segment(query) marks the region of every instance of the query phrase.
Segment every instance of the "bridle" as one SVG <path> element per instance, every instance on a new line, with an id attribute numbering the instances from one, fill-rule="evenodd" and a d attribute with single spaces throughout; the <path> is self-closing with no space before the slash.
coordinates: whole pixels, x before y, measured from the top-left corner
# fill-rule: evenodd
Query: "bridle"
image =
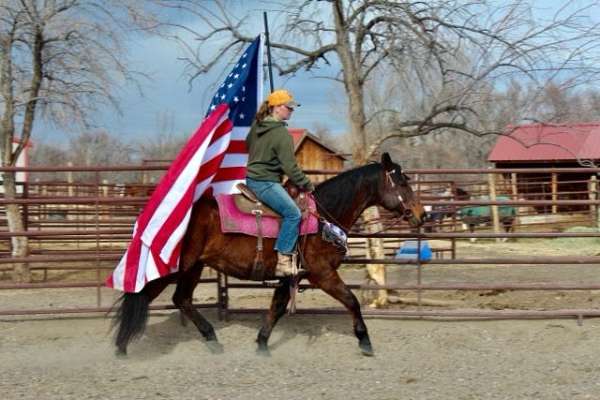
<path id="1" fill-rule="evenodd" d="M 397 171 L 394 169 L 390 170 L 392 171 L 385 170 L 386 180 L 391 188 L 395 188 L 396 184 L 393 180 L 392 175 Z M 405 210 L 409 209 L 400 192 L 399 194 L 398 192 L 397 197 L 400 202 L 400 203 Z"/>

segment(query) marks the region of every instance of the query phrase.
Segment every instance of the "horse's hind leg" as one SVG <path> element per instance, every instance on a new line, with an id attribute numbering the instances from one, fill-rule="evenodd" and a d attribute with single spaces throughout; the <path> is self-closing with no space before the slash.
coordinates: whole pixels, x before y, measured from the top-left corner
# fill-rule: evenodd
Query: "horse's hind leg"
<path id="1" fill-rule="evenodd" d="M 320 288 L 328 294 L 339 301 L 349 310 L 353 317 L 354 332 L 359 341 L 359 346 L 363 354 L 369 356 L 375 355 L 374 354 L 366 326 L 363 319 L 359 302 L 355 296 L 341 279 L 337 271 L 332 271 L 321 279 L 311 279 L 312 283 Z"/>
<path id="2" fill-rule="evenodd" d="M 198 284 L 203 268 L 203 264 L 199 262 L 184 272 L 180 272 L 175 292 L 173 296 L 173 302 L 181 311 L 181 312 L 193 322 L 201 334 L 205 337 L 207 341 L 218 341 L 213 327 L 197 310 L 192 304 L 194 290 Z"/>
<path id="3" fill-rule="evenodd" d="M 266 316 L 263 327 L 259 331 L 257 339 L 258 347 L 258 352 L 264 354 L 268 354 L 268 344 L 267 344 L 273 328 L 277 322 L 284 314 L 290 298 L 290 289 L 288 280 L 284 280 L 280 286 L 275 289 L 269 312 Z"/>

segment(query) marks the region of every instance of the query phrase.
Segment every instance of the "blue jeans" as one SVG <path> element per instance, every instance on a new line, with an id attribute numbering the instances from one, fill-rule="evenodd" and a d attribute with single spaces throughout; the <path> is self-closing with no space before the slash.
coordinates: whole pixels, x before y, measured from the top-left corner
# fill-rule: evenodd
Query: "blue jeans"
<path id="1" fill-rule="evenodd" d="M 282 216 L 282 221 L 278 237 L 275 243 L 274 249 L 283 254 L 292 254 L 299 235 L 299 229 L 301 221 L 301 211 L 280 183 L 275 182 L 254 180 L 250 178 L 246 178 L 246 185 L 255 193 L 259 200 Z"/>

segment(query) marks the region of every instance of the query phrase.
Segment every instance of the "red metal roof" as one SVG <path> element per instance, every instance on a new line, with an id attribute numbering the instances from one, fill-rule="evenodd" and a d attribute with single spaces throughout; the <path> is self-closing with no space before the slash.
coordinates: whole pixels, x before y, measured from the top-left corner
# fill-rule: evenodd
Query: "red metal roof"
<path id="1" fill-rule="evenodd" d="M 554 125 L 544 124 L 531 124 L 507 128 L 507 134 L 499 137 L 488 157 L 488 161 L 492 162 L 515 161 L 567 161 L 579 159 L 600 159 L 600 123 L 584 123 L 580 124 L 558 124 Z"/>

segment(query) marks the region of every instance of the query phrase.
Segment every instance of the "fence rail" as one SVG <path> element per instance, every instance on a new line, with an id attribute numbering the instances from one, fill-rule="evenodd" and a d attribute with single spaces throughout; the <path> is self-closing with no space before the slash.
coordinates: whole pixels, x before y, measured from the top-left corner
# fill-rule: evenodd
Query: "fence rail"
<path id="1" fill-rule="evenodd" d="M 600 256 L 481 257 L 476 259 L 461 257 L 456 252 L 456 241 L 467 239 L 511 239 L 600 238 L 598 213 L 600 202 L 597 178 L 600 168 L 571 168 L 521 169 L 427 169 L 404 171 L 414 177 L 411 181 L 423 204 L 450 212 L 469 206 L 531 208 L 516 214 L 515 232 L 501 232 L 498 223 L 482 230 L 469 232 L 462 228 L 456 215 L 432 226 L 432 232 L 412 231 L 393 216 L 383 213 L 384 232 L 366 234 L 365 224 L 359 223 L 351 234 L 351 252 L 345 262 L 349 265 L 381 264 L 386 265 L 405 265 L 418 270 L 417 282 L 413 284 L 392 285 L 350 284 L 354 290 L 407 290 L 417 292 L 419 301 L 423 292 L 446 290 L 540 290 L 600 290 L 600 280 L 583 284 L 559 281 L 548 283 L 531 282 L 479 283 L 422 283 L 420 270 L 424 266 L 521 265 L 600 265 Z M 4 274 L 5 280 L 0 282 L 0 290 L 96 288 L 96 307 L 50 307 L 46 309 L 0 310 L 0 315 L 105 312 L 109 309 L 101 305 L 101 289 L 105 278 L 126 249 L 135 219 L 154 187 L 147 182 L 119 183 L 100 179 L 100 174 L 108 172 L 161 172 L 166 166 L 139 166 L 0 168 L 0 172 L 19 171 L 36 173 L 75 172 L 91 173 L 96 178 L 87 182 L 52 182 L 47 180 L 23 184 L 22 194 L 16 199 L 0 198 L 0 274 Z M 537 318 L 599 316 L 600 311 L 588 309 L 492 311 L 470 310 L 422 310 L 419 302 L 419 311 L 370 310 L 367 315 L 411 317 Z M 233 308 L 228 305 L 228 290 L 269 287 L 262 284 L 232 282 L 217 274 L 215 278 L 203 279 L 201 283 L 216 285 L 218 301 L 198 307 L 217 307 L 220 315 L 226 317 L 228 313 L 254 311 Z M 393 259 L 394 252 L 407 240 L 442 242 L 432 249 L 437 256 L 429 261 Z M 3 207 L 9 204 L 19 205 L 25 218 L 25 231 L 8 232 Z M 5 281 L 13 264 L 27 263 L 39 282 L 15 283 Z M 373 238 L 385 239 L 386 259 L 372 259 L 364 256 L 364 241 Z M 10 251 L 10 240 L 15 237 L 25 237 L 29 239 L 30 255 L 25 257 L 12 257 Z M 58 271 L 80 273 L 80 277 L 72 281 L 50 282 L 48 277 Z M 553 231 L 576 223 L 597 229 L 587 232 Z M 457 187 L 471 188 L 471 195 L 480 198 L 456 199 Z M 298 312 L 330 313 L 343 311 L 327 309 L 302 309 Z M 558 179 L 566 174 L 587 174 L 589 179 L 572 178 Z M 315 170 L 306 172 L 322 175 L 333 175 L 338 171 Z M 166 305 L 160 305 L 154 309 L 171 309 Z M 530 179 L 526 176 L 543 174 L 546 178 L 536 176 Z M 506 195 L 507 199 L 497 200 L 498 195 Z M 575 211 L 560 211 L 575 206 Z M 455 179 L 439 179 L 454 175 Z"/>

